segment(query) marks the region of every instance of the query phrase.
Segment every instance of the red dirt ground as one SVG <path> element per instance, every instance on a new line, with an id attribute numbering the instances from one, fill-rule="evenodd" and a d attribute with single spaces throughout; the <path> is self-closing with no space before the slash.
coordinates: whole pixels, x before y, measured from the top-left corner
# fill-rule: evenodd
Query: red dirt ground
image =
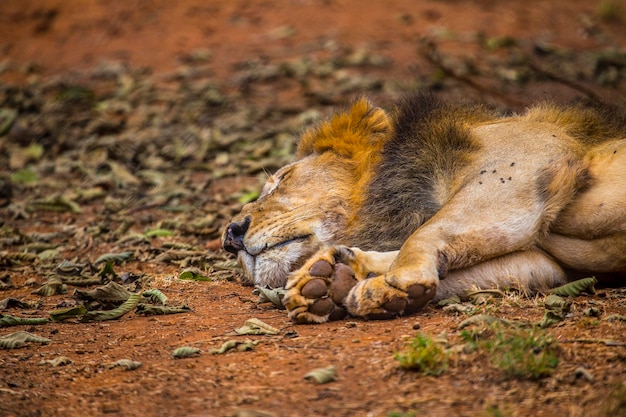
<path id="1" fill-rule="evenodd" d="M 467 416 L 607 416 L 615 394 L 624 403 L 626 344 L 624 321 L 605 320 L 613 314 L 626 315 L 626 293 L 616 288 L 575 299 L 572 317 L 548 331 L 561 343 L 560 364 L 552 376 L 538 381 L 507 379 L 477 356 L 460 354 L 447 372 L 437 378 L 400 370 L 393 356 L 418 331 L 434 336 L 446 332 L 452 344 L 459 343 L 458 324 L 467 317 L 449 314 L 431 305 L 418 315 L 389 321 L 346 321 L 304 326 L 291 324 L 285 312 L 256 302 L 257 297 L 235 281 L 192 282 L 176 280 L 182 266 L 133 260 L 115 268 L 151 277 L 149 285 L 165 292 L 173 305 L 188 304 L 194 313 L 146 317 L 131 313 L 118 320 L 92 323 L 62 322 L 0 329 L 0 337 L 19 329 L 52 339 L 53 343 L 0 351 L 0 416 L 266 416 L 386 416 L 390 415 Z M 2 56 L 0 79 L 4 85 L 44 84 L 54 79 L 79 79 L 103 63 L 135 69 L 146 68 L 154 85 L 170 88 L 172 78 L 200 67 L 199 78 L 220 86 L 225 94 L 260 107 L 275 102 L 303 110 L 312 100 L 294 80 L 256 87 L 249 97 L 237 77 L 245 61 L 269 64 L 307 57 L 319 63 L 344 51 L 363 51 L 392 60 L 390 65 L 355 66 L 354 73 L 409 83 L 435 71 L 418 51 L 421 38 L 436 39 L 440 53 L 457 63 L 472 60 L 482 65 L 478 74 L 461 70 L 444 81 L 441 94 L 481 99 L 514 110 L 535 99 L 552 98 L 563 100 L 591 95 L 607 100 L 626 97 L 624 84 L 599 85 L 584 76 L 567 82 L 551 76 L 524 85 L 506 84 L 480 74 L 504 55 L 497 51 L 484 60 L 480 39 L 514 39 L 524 51 L 545 44 L 569 52 L 572 61 L 593 51 L 622 50 L 626 47 L 625 14 L 601 9 L 615 2 L 512 0 L 387 1 L 331 0 L 251 1 L 200 1 L 4 0 L 0 5 L 0 49 Z M 210 172 L 198 172 L 190 180 L 203 194 L 204 207 L 217 208 L 212 232 L 181 240 L 201 247 L 221 262 L 226 257 L 216 239 L 227 218 L 241 206 L 231 195 L 259 184 L 252 174 L 228 175 L 213 182 Z M 96 199 L 78 213 L 37 212 L 24 218 L 2 208 L 1 226 L 25 233 L 90 229 L 104 222 L 112 229 L 119 224 L 104 213 L 104 199 Z M 1 263 L 15 288 L 0 292 L 0 298 L 14 297 L 38 304 L 35 317 L 71 301 L 70 294 L 43 298 L 24 285 L 29 278 L 44 282 L 41 265 Z M 491 313 L 510 319 L 538 321 L 543 313 L 541 299 L 503 300 L 488 308 Z M 85 239 L 62 248 L 62 258 L 94 261 L 100 255 L 117 249 L 111 241 Z M 229 334 L 253 316 L 281 330 L 276 336 L 233 336 Z M 260 341 L 252 351 L 211 355 L 208 351 L 235 337 Z M 303 378 L 310 369 L 332 365 L 338 370 L 338 380 L 321 386 Z M 140 225 L 153 225 L 171 215 L 147 206 L 133 213 Z M 171 351 L 184 345 L 201 349 L 199 357 L 172 360 Z M 144 363 L 138 370 L 108 369 L 108 364 L 125 357 Z M 73 363 L 56 367 L 38 362 L 66 355 Z M 398 95 L 382 89 L 372 94 L 384 104 Z M 603 311 L 599 318 L 584 316 L 583 309 L 596 305 Z M 157 249 L 174 238 L 154 237 L 149 246 Z M 19 189 L 12 199 L 22 202 L 33 190 Z M 11 138 L 4 140 L 0 153 L 12 148 Z M 16 252 L 6 238 L 0 250 Z M 588 370 L 592 378 L 579 377 L 578 367 Z M 4 177 L 17 166 L 0 170 Z M 1 313 L 23 315 L 18 309 Z M 275 122 L 271 117 L 262 129 Z"/>

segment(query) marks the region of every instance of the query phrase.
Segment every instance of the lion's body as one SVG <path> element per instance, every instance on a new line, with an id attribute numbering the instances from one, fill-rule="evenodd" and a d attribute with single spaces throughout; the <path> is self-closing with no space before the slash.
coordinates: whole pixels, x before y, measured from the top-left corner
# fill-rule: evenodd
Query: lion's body
<path id="1" fill-rule="evenodd" d="M 286 301 L 292 317 L 299 321 L 324 321 L 339 315 L 345 307 L 352 315 L 386 317 L 418 310 L 429 300 L 464 291 L 472 287 L 517 286 L 526 291 L 542 290 L 561 283 L 576 272 L 626 274 L 626 115 L 574 107 L 536 106 L 522 115 L 501 117 L 480 107 L 455 107 L 421 96 L 405 101 L 391 116 L 361 100 L 349 111 L 304 134 L 298 148 L 298 161 L 280 170 L 266 185 L 259 200 L 246 206 L 225 232 L 225 248 L 237 253 L 248 279 L 258 285 L 290 288 Z M 342 264 L 348 265 L 351 272 L 346 275 Z"/>

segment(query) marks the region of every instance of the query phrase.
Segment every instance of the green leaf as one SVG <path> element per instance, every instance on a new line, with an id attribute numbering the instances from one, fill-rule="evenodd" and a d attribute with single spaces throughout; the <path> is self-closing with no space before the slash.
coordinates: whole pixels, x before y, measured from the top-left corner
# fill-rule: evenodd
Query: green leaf
<path id="1" fill-rule="evenodd" d="M 565 313 L 569 312 L 572 302 L 561 297 L 561 296 L 554 294 L 550 294 L 545 298 L 544 303 L 545 308 L 549 310 L 555 311 L 559 311 Z"/>
<path id="2" fill-rule="evenodd" d="M 338 377 L 335 366 L 330 366 L 326 368 L 318 368 L 311 371 L 307 373 L 303 378 L 307 379 L 315 380 L 314 381 L 319 384 L 324 384 L 338 380 Z"/>
<path id="3" fill-rule="evenodd" d="M 241 335 L 261 335 L 259 334 L 273 335 L 277 334 L 281 331 L 265 323 L 260 320 L 255 318 L 252 318 L 245 321 L 244 326 L 237 329 L 235 329 L 235 333 Z"/>
<path id="4" fill-rule="evenodd" d="M 27 209 L 30 211 L 39 211 L 37 210 L 46 211 L 65 212 L 80 213 L 81 211 L 80 206 L 76 202 L 68 200 L 65 196 L 54 196 L 49 198 L 37 200 L 29 201 L 27 204 Z"/>
<path id="5" fill-rule="evenodd" d="M 220 348 L 216 349 L 211 349 L 210 352 L 212 354 L 222 354 L 228 351 L 229 350 L 236 348 L 236 347 L 240 342 L 234 339 L 232 339 L 223 343 Z"/>
<path id="6" fill-rule="evenodd" d="M 199 270 L 195 268 L 191 268 L 185 270 L 181 272 L 178 278 L 181 280 L 205 281 L 212 281 L 212 278 L 209 277 L 202 274 L 201 274 Z"/>
<path id="7" fill-rule="evenodd" d="M 96 277 L 82 276 L 62 276 L 62 283 L 78 287 L 85 287 L 102 284 L 102 279 Z"/>
<path id="8" fill-rule="evenodd" d="M 174 232 L 170 230 L 164 229 L 155 229 L 145 232 L 145 236 L 149 238 L 152 237 L 166 237 L 173 236 Z"/>
<path id="9" fill-rule="evenodd" d="M 36 307 L 38 305 L 25 302 L 15 298 L 10 297 L 4 299 L 0 301 L 0 310 L 5 310 L 9 308 L 15 307 L 25 309 L 31 309 Z"/>
<path id="10" fill-rule="evenodd" d="M 14 122 L 17 119 L 18 113 L 16 110 L 8 108 L 2 108 L 0 111 L 0 136 L 4 136 L 7 132 L 8 133 Z"/>
<path id="11" fill-rule="evenodd" d="M 132 294 L 131 292 L 121 285 L 112 281 L 105 285 L 98 287 L 93 290 L 87 291 L 75 290 L 74 294 L 79 300 L 90 301 L 97 301 L 101 303 L 114 303 L 112 304 L 121 303 L 127 301 Z"/>
<path id="12" fill-rule="evenodd" d="M 5 349 L 12 349 L 19 348 L 23 346 L 29 342 L 45 344 L 52 342 L 52 340 L 35 335 L 24 331 L 20 331 L 0 337 L 0 348 Z"/>
<path id="13" fill-rule="evenodd" d="M 454 303 L 456 304 L 448 304 L 443 307 L 442 310 L 447 313 L 460 314 L 470 314 L 476 310 L 476 308 L 472 306 L 464 304 L 458 303 Z"/>
<path id="14" fill-rule="evenodd" d="M 483 290 L 467 291 L 466 295 L 469 299 L 472 304 L 477 305 L 481 305 L 490 303 L 495 298 L 501 298 L 505 295 L 503 292 L 497 289 L 485 289 Z"/>
<path id="15" fill-rule="evenodd" d="M 112 261 L 106 261 L 104 266 L 100 272 L 98 274 L 99 277 L 109 277 L 116 278 L 118 277 L 114 270 L 113 263 Z"/>
<path id="16" fill-rule="evenodd" d="M 64 366 L 70 364 L 74 363 L 73 362 L 69 357 L 64 356 L 60 356 L 58 357 L 53 359 L 47 360 L 43 360 L 38 363 L 38 365 L 42 365 L 49 364 L 53 366 L 54 367 L 60 366 Z"/>
<path id="17" fill-rule="evenodd" d="M 149 298 L 152 303 L 158 303 L 162 305 L 166 305 L 168 300 L 167 296 L 160 291 L 160 290 L 153 288 L 154 289 L 147 290 L 142 292 L 142 296 L 146 298 Z"/>
<path id="18" fill-rule="evenodd" d="M 55 295 L 59 294 L 63 294 L 67 293 L 67 286 L 64 284 L 59 276 L 51 276 L 46 283 L 45 283 L 37 290 L 32 292 L 32 294 L 40 295 L 46 297 Z"/>
<path id="19" fill-rule="evenodd" d="M 450 297 L 445 299 L 440 300 L 437 304 L 438 307 L 444 307 L 448 305 L 455 304 L 460 304 L 461 302 L 460 298 L 456 295 L 454 295 Z"/>
<path id="20" fill-rule="evenodd" d="M 569 300 L 565 299 L 558 295 L 554 294 L 549 294 L 544 301 L 544 305 L 546 309 L 544 316 L 538 324 L 540 328 L 545 328 L 563 320 L 570 309 L 572 302 Z"/>
<path id="21" fill-rule="evenodd" d="M 55 322 L 63 321 L 72 318 L 77 318 L 82 316 L 87 313 L 86 307 L 82 305 L 74 307 L 54 310 L 49 312 L 50 319 Z"/>
<path id="22" fill-rule="evenodd" d="M 580 295 L 581 293 L 586 292 L 591 294 L 595 294 L 595 284 L 597 283 L 597 279 L 594 277 L 585 278 L 571 282 L 567 284 L 553 289 L 551 293 L 562 296 L 570 296 L 575 297 Z"/>
<path id="23" fill-rule="evenodd" d="M 259 295 L 259 303 L 270 302 L 280 309 L 284 309 L 286 308 L 283 303 L 283 299 L 287 291 L 285 288 L 276 288 L 272 289 L 256 286 L 255 291 L 253 291 Z"/>
<path id="24" fill-rule="evenodd" d="M 40 144 L 36 143 L 32 143 L 27 147 L 23 149 L 24 154 L 29 160 L 33 160 L 35 161 L 40 160 L 44 153 L 44 147 Z"/>
<path id="25" fill-rule="evenodd" d="M 253 349 L 259 342 L 257 341 L 253 341 L 249 339 L 243 341 L 232 339 L 223 343 L 220 348 L 216 349 L 211 349 L 210 352 L 212 354 L 222 354 L 228 351 L 236 348 L 240 351 L 248 351 Z"/>
<path id="26" fill-rule="evenodd" d="M 200 349 L 192 347 L 184 346 L 185 347 L 180 347 L 176 349 L 172 352 L 172 357 L 176 359 L 187 358 L 196 355 L 200 354 Z"/>
<path id="27" fill-rule="evenodd" d="M 546 310 L 542 319 L 538 324 L 540 328 L 544 329 L 553 325 L 563 320 L 564 320 L 564 316 L 558 311 Z"/>
<path id="28" fill-rule="evenodd" d="M 35 171 L 30 168 L 25 168 L 21 169 L 15 171 L 11 173 L 10 177 L 12 182 L 20 184 L 30 184 L 38 182 L 38 177 Z"/>
<path id="29" fill-rule="evenodd" d="M 96 265 L 100 263 L 107 262 L 111 262 L 115 264 L 119 264 L 132 258 L 135 252 L 131 251 L 125 251 L 127 252 L 114 253 L 110 253 L 104 254 L 97 259 L 94 263 Z"/>
<path id="30" fill-rule="evenodd" d="M 39 253 L 37 256 L 40 261 L 47 262 L 52 261 L 56 258 L 57 258 L 59 254 L 59 250 L 57 249 L 48 249 Z"/>
<path id="31" fill-rule="evenodd" d="M 32 325 L 45 324 L 50 321 L 46 318 L 29 318 L 17 317 L 9 315 L 0 314 L 0 328 L 4 327 L 8 327 L 20 325 Z"/>
<path id="32" fill-rule="evenodd" d="M 142 366 L 142 362 L 138 361 L 134 361 L 129 359 L 121 359 L 109 365 L 109 369 L 115 368 L 116 367 L 120 367 L 125 370 L 133 370 L 137 369 Z"/>
<path id="33" fill-rule="evenodd" d="M 136 307 L 141 297 L 141 293 L 131 294 L 131 295 L 126 302 L 124 302 L 121 306 L 117 308 L 112 310 L 98 311 L 90 311 L 80 318 L 79 322 L 99 321 L 103 321 L 117 319 L 121 317 L 129 312 Z"/>
<path id="34" fill-rule="evenodd" d="M 55 272 L 60 275 L 65 276 L 75 276 L 80 275 L 83 270 L 87 265 L 86 263 L 78 263 L 65 260 L 55 267 Z"/>
<path id="35" fill-rule="evenodd" d="M 172 306 L 157 306 L 148 304 L 138 303 L 136 314 L 149 315 L 159 315 L 174 314 L 191 312 L 192 310 L 187 306 L 174 307 Z"/>

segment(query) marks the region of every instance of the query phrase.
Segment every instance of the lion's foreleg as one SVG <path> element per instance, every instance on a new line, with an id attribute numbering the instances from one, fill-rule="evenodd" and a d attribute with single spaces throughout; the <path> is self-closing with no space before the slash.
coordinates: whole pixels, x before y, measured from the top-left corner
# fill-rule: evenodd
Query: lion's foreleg
<path id="1" fill-rule="evenodd" d="M 358 283 L 350 292 L 346 300 L 348 312 L 357 316 L 382 318 L 412 313 L 422 308 L 435 297 L 440 280 L 445 279 L 449 271 L 470 267 L 492 259 L 532 248 L 545 233 L 557 213 L 566 206 L 576 186 L 576 180 L 580 175 L 580 167 L 574 163 L 556 164 L 547 168 L 539 166 L 533 174 L 523 170 L 517 177 L 512 173 L 509 180 L 483 177 L 467 184 L 428 221 L 412 234 L 403 245 L 387 273 Z"/>
<path id="2" fill-rule="evenodd" d="M 456 295 L 462 298 L 467 295 L 467 290 L 484 289 L 513 289 L 523 294 L 528 295 L 549 290 L 549 289 L 563 284 L 567 282 L 567 276 L 562 267 L 550 257 L 540 250 L 529 250 L 515 252 L 494 258 L 469 267 L 450 271 L 447 277 L 439 282 L 434 302 Z"/>

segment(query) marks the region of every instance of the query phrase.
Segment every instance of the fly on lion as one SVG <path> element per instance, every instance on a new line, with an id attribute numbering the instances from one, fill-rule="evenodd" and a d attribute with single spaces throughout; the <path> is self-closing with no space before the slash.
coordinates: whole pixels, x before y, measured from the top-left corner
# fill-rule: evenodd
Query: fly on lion
<path id="1" fill-rule="evenodd" d="M 286 287 L 284 302 L 293 321 L 318 323 L 350 316 L 384 319 L 417 312 L 431 301 L 467 293 L 467 289 L 513 287 L 529 294 L 544 291 L 586 274 L 613 277 L 623 281 L 626 274 L 626 112 L 620 109 L 539 104 L 520 114 L 503 116 L 478 105 L 460 105 L 442 102 L 432 96 L 418 95 L 403 100 L 389 113 L 363 99 L 302 135 L 298 144 L 296 161 L 278 170 L 266 183 L 257 201 L 245 205 L 226 228 L 223 235 L 223 248 L 236 255 L 247 283 L 265 287 Z"/>

